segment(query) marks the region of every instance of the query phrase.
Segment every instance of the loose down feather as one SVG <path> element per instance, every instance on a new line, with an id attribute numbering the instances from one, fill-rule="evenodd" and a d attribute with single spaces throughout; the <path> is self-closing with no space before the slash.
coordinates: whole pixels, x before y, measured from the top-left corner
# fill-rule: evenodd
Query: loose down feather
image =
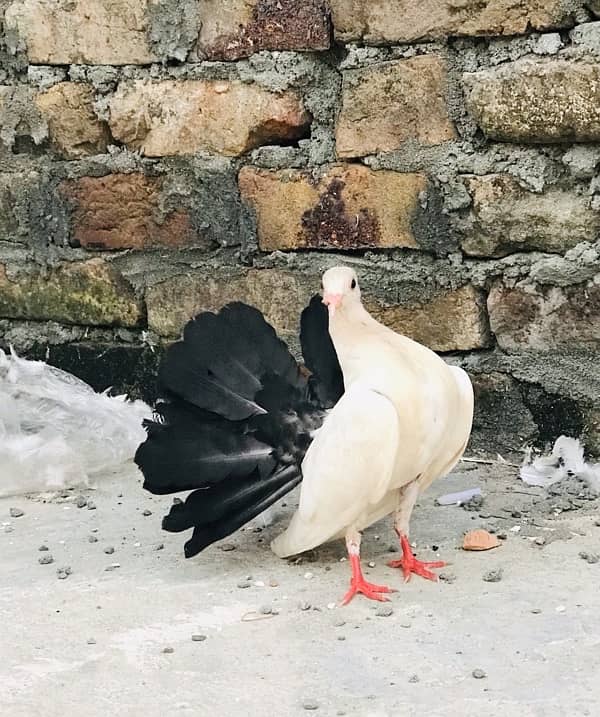
<path id="1" fill-rule="evenodd" d="M 123 397 L 111 397 L 104 393 L 97 393 L 88 385 L 70 374 L 40 361 L 31 361 L 20 358 L 13 352 L 8 355 L 0 350 L 0 496 L 56 490 L 87 484 L 97 474 L 115 469 L 125 462 L 132 459 L 137 446 L 144 435 L 142 420 L 152 415 L 151 409 L 141 401 L 129 402 Z"/>
<path id="2" fill-rule="evenodd" d="M 144 487 L 152 493 L 162 494 L 192 491 L 183 502 L 175 503 L 163 521 L 163 528 L 171 533 L 193 529 L 192 538 L 184 545 L 187 558 L 232 532 L 258 515 L 301 482 L 301 462 L 316 430 L 321 425 L 325 411 L 341 395 L 339 378 L 328 363 L 326 370 L 316 357 L 313 363 L 314 376 L 307 378 L 287 348 L 258 310 L 241 303 L 231 303 L 217 314 L 205 312 L 192 319 L 185 327 L 182 339 L 168 349 L 159 373 L 162 398 L 157 406 L 153 420 L 146 422 L 147 438 L 137 451 L 135 460 L 144 475 Z M 303 319 L 314 352 L 320 340 L 326 347 L 330 340 L 321 317 L 314 314 Z"/>

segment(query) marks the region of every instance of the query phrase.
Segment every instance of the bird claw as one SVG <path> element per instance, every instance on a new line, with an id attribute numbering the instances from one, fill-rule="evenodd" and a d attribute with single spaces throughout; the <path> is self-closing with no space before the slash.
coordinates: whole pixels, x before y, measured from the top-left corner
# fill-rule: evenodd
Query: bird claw
<path id="1" fill-rule="evenodd" d="M 403 558 L 396 560 L 388 561 L 387 566 L 394 568 L 402 568 L 404 575 L 404 581 L 407 582 L 411 579 L 412 572 L 426 579 L 436 581 L 439 579 L 438 575 L 427 569 L 430 568 L 438 568 L 445 567 L 447 563 L 440 561 L 426 562 L 420 561 L 413 557 L 413 559 L 407 561 Z"/>
<path id="2" fill-rule="evenodd" d="M 349 589 L 342 599 L 341 604 L 343 606 L 348 604 L 353 598 L 358 593 L 362 594 L 369 599 L 383 602 L 390 601 L 384 594 L 388 594 L 397 591 L 386 586 L 383 586 L 370 583 L 363 579 L 356 581 L 353 577 Z"/>

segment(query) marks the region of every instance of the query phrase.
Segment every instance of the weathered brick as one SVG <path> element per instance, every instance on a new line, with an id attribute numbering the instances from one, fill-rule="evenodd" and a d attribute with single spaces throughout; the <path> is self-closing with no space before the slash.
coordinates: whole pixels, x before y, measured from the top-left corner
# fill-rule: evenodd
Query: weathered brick
<path id="1" fill-rule="evenodd" d="M 488 137 L 502 141 L 540 143 L 549 142 L 600 141 L 600 64 L 589 62 L 578 62 L 559 59 L 551 60 L 522 59 L 493 69 L 464 74 L 467 106 L 474 119 Z"/>
<path id="2" fill-rule="evenodd" d="M 451 36 L 486 36 L 523 34 L 531 29 L 540 30 L 573 26 L 573 16 L 571 8 L 561 0 L 498 0 L 480 2 L 471 0 L 437 0 L 433 2 L 417 2 L 409 0 L 330 0 L 336 38 L 342 41 L 360 41 L 374 45 L 421 40 L 441 39 Z"/>
<path id="3" fill-rule="evenodd" d="M 105 65 L 146 64 L 157 60 L 149 45 L 147 37 L 148 26 L 147 9 L 148 0 L 128 0 L 122 3 L 111 0 L 71 0 L 67 2 L 56 0 L 16 0 L 9 5 L 5 15 L 7 29 L 17 32 L 26 47 L 30 62 L 44 64 L 94 64 Z"/>
<path id="4" fill-rule="evenodd" d="M 501 283 L 495 284 L 488 297 L 488 306 L 491 327 L 501 348 L 508 350 L 530 349 L 544 351 L 555 349 L 566 349 L 591 348 L 597 350 L 600 346 L 600 274 L 597 281 L 565 288 L 534 286 L 519 286 L 509 289 Z"/>
<path id="5" fill-rule="evenodd" d="M 233 0 L 226 3 L 209 0 L 200 4 L 199 13 L 201 29 L 198 41 L 198 53 L 211 60 L 237 60 L 262 50 L 324 50 L 329 48 L 330 41 L 328 12 L 324 0 Z"/>
<path id="6" fill-rule="evenodd" d="M 236 156 L 260 145 L 302 137 L 308 129 L 310 117 L 295 92 L 272 93 L 254 84 L 246 84 L 239 81 L 165 80 L 158 82 L 138 81 L 132 84 L 121 84 L 110 103 L 110 125 L 113 136 L 133 148 L 140 149 L 147 156 L 185 155 L 204 151 Z"/>
<path id="7" fill-rule="evenodd" d="M 299 328 L 300 314 L 315 291 L 315 286 L 298 275 L 286 271 L 266 269 L 260 270 L 217 272 L 192 272 L 171 278 L 149 288 L 146 293 L 149 327 L 163 336 L 178 336 L 186 322 L 201 310 L 217 311 L 229 301 L 243 301 L 258 308 L 281 334 L 296 334 Z"/>
<path id="8" fill-rule="evenodd" d="M 470 350 L 488 346 L 490 341 L 488 324 L 485 309 L 485 303 L 479 291 L 467 284 L 462 288 L 434 296 L 431 300 L 418 304 L 396 305 L 387 305 L 372 299 L 365 300 L 365 305 L 375 318 L 396 331 L 424 344 L 434 350 L 442 352 Z"/>
<path id="9" fill-rule="evenodd" d="M 354 157 L 398 149 L 406 140 L 415 140 L 425 145 L 437 145 L 455 137 L 455 131 L 448 115 L 446 100 L 447 70 L 443 59 L 432 54 L 403 60 L 386 62 L 362 68 L 345 71 L 343 75 L 342 105 L 336 128 L 337 153 L 339 157 Z"/>
<path id="10" fill-rule="evenodd" d="M 142 302 L 137 299 L 132 288 L 114 267 L 100 259 L 92 259 L 84 262 L 66 263 L 50 269 L 45 272 L 35 269 L 27 273 L 21 272 L 15 277 L 9 277 L 5 266 L 0 263 L 0 317 L 15 319 L 52 320 L 64 323 L 87 325 L 111 325 L 131 327 L 138 325 L 144 319 L 144 308 Z"/>
<path id="11" fill-rule="evenodd" d="M 477 256 L 502 256 L 514 251 L 536 249 L 548 252 L 562 252 L 597 235 L 600 228 L 600 215 L 589 207 L 589 198 L 556 188 L 550 188 L 540 195 L 523 189 L 514 178 L 508 175 L 495 174 L 491 175 L 466 177 L 465 181 L 472 199 L 472 207 L 461 245 L 466 253 Z"/>
<path id="12" fill-rule="evenodd" d="M 428 182 L 423 174 L 403 174 L 390 171 L 373 171 L 359 164 L 330 166 L 316 181 L 309 172 L 289 170 L 271 171 L 245 167 L 239 173 L 239 183 L 242 196 L 256 211 L 260 249 L 265 251 L 303 249 L 308 248 L 345 249 L 404 247 L 418 248 L 412 228 L 413 218 L 420 209 L 419 196 L 426 188 Z"/>
<path id="13" fill-rule="evenodd" d="M 106 123 L 98 119 L 93 107 L 94 96 L 92 88 L 82 83 L 62 82 L 35 96 L 35 103 L 48 125 L 49 137 L 55 149 L 67 159 L 74 159 L 105 152 L 110 137 Z"/>
<path id="14" fill-rule="evenodd" d="M 162 179 L 137 173 L 127 174 L 114 174 L 101 177 L 84 177 L 74 181 L 64 181 L 60 187 L 60 193 L 73 204 L 71 237 L 73 244 L 91 249 L 143 249 L 164 246 L 173 248 L 194 245 L 198 238 L 191 225 L 189 214 L 183 209 L 164 212 L 160 209 Z"/>

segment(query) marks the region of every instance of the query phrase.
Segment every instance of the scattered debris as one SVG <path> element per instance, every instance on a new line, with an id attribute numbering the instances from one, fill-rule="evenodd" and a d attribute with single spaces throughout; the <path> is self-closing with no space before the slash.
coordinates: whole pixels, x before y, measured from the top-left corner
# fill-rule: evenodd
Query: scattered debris
<path id="1" fill-rule="evenodd" d="M 260 614 L 265 615 L 269 615 L 273 614 L 274 611 L 272 606 L 270 605 L 264 605 L 259 608 L 259 610 Z"/>
<path id="2" fill-rule="evenodd" d="M 587 483 L 597 494 L 600 490 L 600 464 L 588 464 L 584 458 L 584 447 L 579 440 L 561 435 L 555 442 L 550 455 L 534 457 L 531 447 L 526 453 L 524 462 L 520 469 L 520 478 L 529 485 L 548 487 L 568 477 L 576 477 Z"/>
<path id="3" fill-rule="evenodd" d="M 483 581 L 495 583 L 501 581 L 503 576 L 503 571 L 502 567 L 497 569 L 491 570 L 487 572 L 483 575 Z"/>
<path id="4" fill-rule="evenodd" d="M 579 552 L 579 557 L 586 561 L 587 563 L 592 564 L 598 563 L 600 560 L 600 555 L 593 553 L 589 553 L 585 551 Z"/>
<path id="5" fill-rule="evenodd" d="M 477 668 L 472 671 L 472 676 L 476 679 L 482 679 L 487 677 L 486 673 L 483 669 Z"/>
<path id="6" fill-rule="evenodd" d="M 319 703 L 314 700 L 309 700 L 304 700 L 302 704 L 303 709 L 309 711 L 315 711 L 319 709 Z"/>
<path id="7" fill-rule="evenodd" d="M 532 608 L 530 612 L 533 614 L 540 614 L 542 613 L 542 609 L 540 608 Z"/>
<path id="8" fill-rule="evenodd" d="M 112 546 L 108 546 L 104 548 L 104 553 L 108 555 L 112 554 L 115 552 L 115 548 Z"/>
<path id="9" fill-rule="evenodd" d="M 65 579 L 72 574 L 72 570 L 70 566 L 64 566 L 66 567 L 59 568 L 57 569 L 57 573 L 58 579 Z"/>
<path id="10" fill-rule="evenodd" d="M 150 509 L 145 509 L 142 513 L 142 514 L 144 517 L 148 517 L 152 515 L 152 511 L 148 510 Z"/>
<path id="11" fill-rule="evenodd" d="M 174 653 L 174 648 L 169 646 L 165 647 L 164 647 L 162 651 L 163 654 L 170 654 Z"/>
<path id="12" fill-rule="evenodd" d="M 408 680 L 409 683 L 417 683 L 421 680 L 420 679 L 417 674 L 414 674 L 410 676 Z"/>
<path id="13" fill-rule="evenodd" d="M 9 513 L 10 517 L 15 518 L 21 517 L 25 514 L 23 510 L 19 508 L 13 507 L 9 508 Z"/>
<path id="14" fill-rule="evenodd" d="M 195 642 L 202 642 L 206 640 L 207 636 L 203 634 L 192 634 L 191 639 Z"/>
<path id="15" fill-rule="evenodd" d="M 94 645 L 96 644 L 96 640 L 93 638 L 88 638 L 87 643 L 89 645 Z"/>
<path id="16" fill-rule="evenodd" d="M 242 580 L 237 583 L 237 588 L 242 589 L 250 588 L 252 584 L 250 580 Z"/>
<path id="17" fill-rule="evenodd" d="M 235 544 L 231 543 L 225 543 L 218 546 L 220 550 L 224 552 L 228 552 L 236 550 L 237 546 Z"/>
<path id="18" fill-rule="evenodd" d="M 375 615 L 379 617 L 388 617 L 392 615 L 394 611 L 392 605 L 382 605 L 375 610 Z"/>
<path id="19" fill-rule="evenodd" d="M 450 584 L 454 583 L 456 580 L 456 575 L 452 573 L 447 572 L 443 572 L 438 574 L 438 577 L 440 581 Z"/>
<path id="20" fill-rule="evenodd" d="M 88 542 L 90 543 L 94 543 L 98 542 L 98 538 L 94 535 L 92 534 L 88 536 Z"/>
<path id="21" fill-rule="evenodd" d="M 492 549 L 499 546 L 500 544 L 498 537 L 491 534 L 487 531 L 482 529 L 478 529 L 466 533 L 463 539 L 463 549 L 469 551 L 482 551 Z"/>
<path id="22" fill-rule="evenodd" d="M 50 553 L 47 553 L 39 557 L 38 561 L 40 565 L 52 564 L 54 562 L 54 558 L 53 557 Z"/>
<path id="23" fill-rule="evenodd" d="M 156 545 L 154 549 L 157 551 L 165 549 L 164 548 L 164 544 L 162 543 L 160 543 Z"/>
<path id="24" fill-rule="evenodd" d="M 76 504 L 77 508 L 83 508 L 87 506 L 88 502 L 86 497 L 82 495 L 79 495 L 76 501 Z"/>
<path id="25" fill-rule="evenodd" d="M 259 620 L 264 619 L 268 619 L 274 617 L 276 613 L 272 612 L 268 614 L 264 614 L 254 611 L 246 613 L 242 616 L 241 620 L 244 622 Z"/>
<path id="26" fill-rule="evenodd" d="M 467 501 L 462 504 L 463 509 L 470 511 L 478 511 L 482 506 L 484 502 L 484 499 L 482 495 L 475 495 Z"/>
<path id="27" fill-rule="evenodd" d="M 436 499 L 435 503 L 440 506 L 455 505 L 462 505 L 476 496 L 482 496 L 480 488 L 472 488 L 470 489 L 466 489 L 458 492 L 450 493 L 441 496 Z"/>
<path id="28" fill-rule="evenodd" d="M 555 609 L 557 613 L 562 613 L 566 612 L 566 607 L 562 605 L 558 606 Z"/>
<path id="29" fill-rule="evenodd" d="M 96 508 L 96 506 L 94 502 L 92 501 L 88 501 L 87 504 L 87 509 L 90 510 L 95 510 Z"/>
<path id="30" fill-rule="evenodd" d="M 48 546 L 44 545 L 42 545 L 37 549 L 41 552 L 44 552 L 49 550 Z"/>

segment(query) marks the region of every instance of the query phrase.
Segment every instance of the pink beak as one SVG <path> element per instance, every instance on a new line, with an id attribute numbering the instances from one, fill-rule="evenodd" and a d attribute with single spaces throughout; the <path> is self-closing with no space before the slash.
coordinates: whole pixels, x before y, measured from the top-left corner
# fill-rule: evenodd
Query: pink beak
<path id="1" fill-rule="evenodd" d="M 328 308 L 330 316 L 334 316 L 336 309 L 340 306 L 343 297 L 342 294 L 337 294 L 333 293 L 325 292 L 323 298 L 323 302 Z"/>

